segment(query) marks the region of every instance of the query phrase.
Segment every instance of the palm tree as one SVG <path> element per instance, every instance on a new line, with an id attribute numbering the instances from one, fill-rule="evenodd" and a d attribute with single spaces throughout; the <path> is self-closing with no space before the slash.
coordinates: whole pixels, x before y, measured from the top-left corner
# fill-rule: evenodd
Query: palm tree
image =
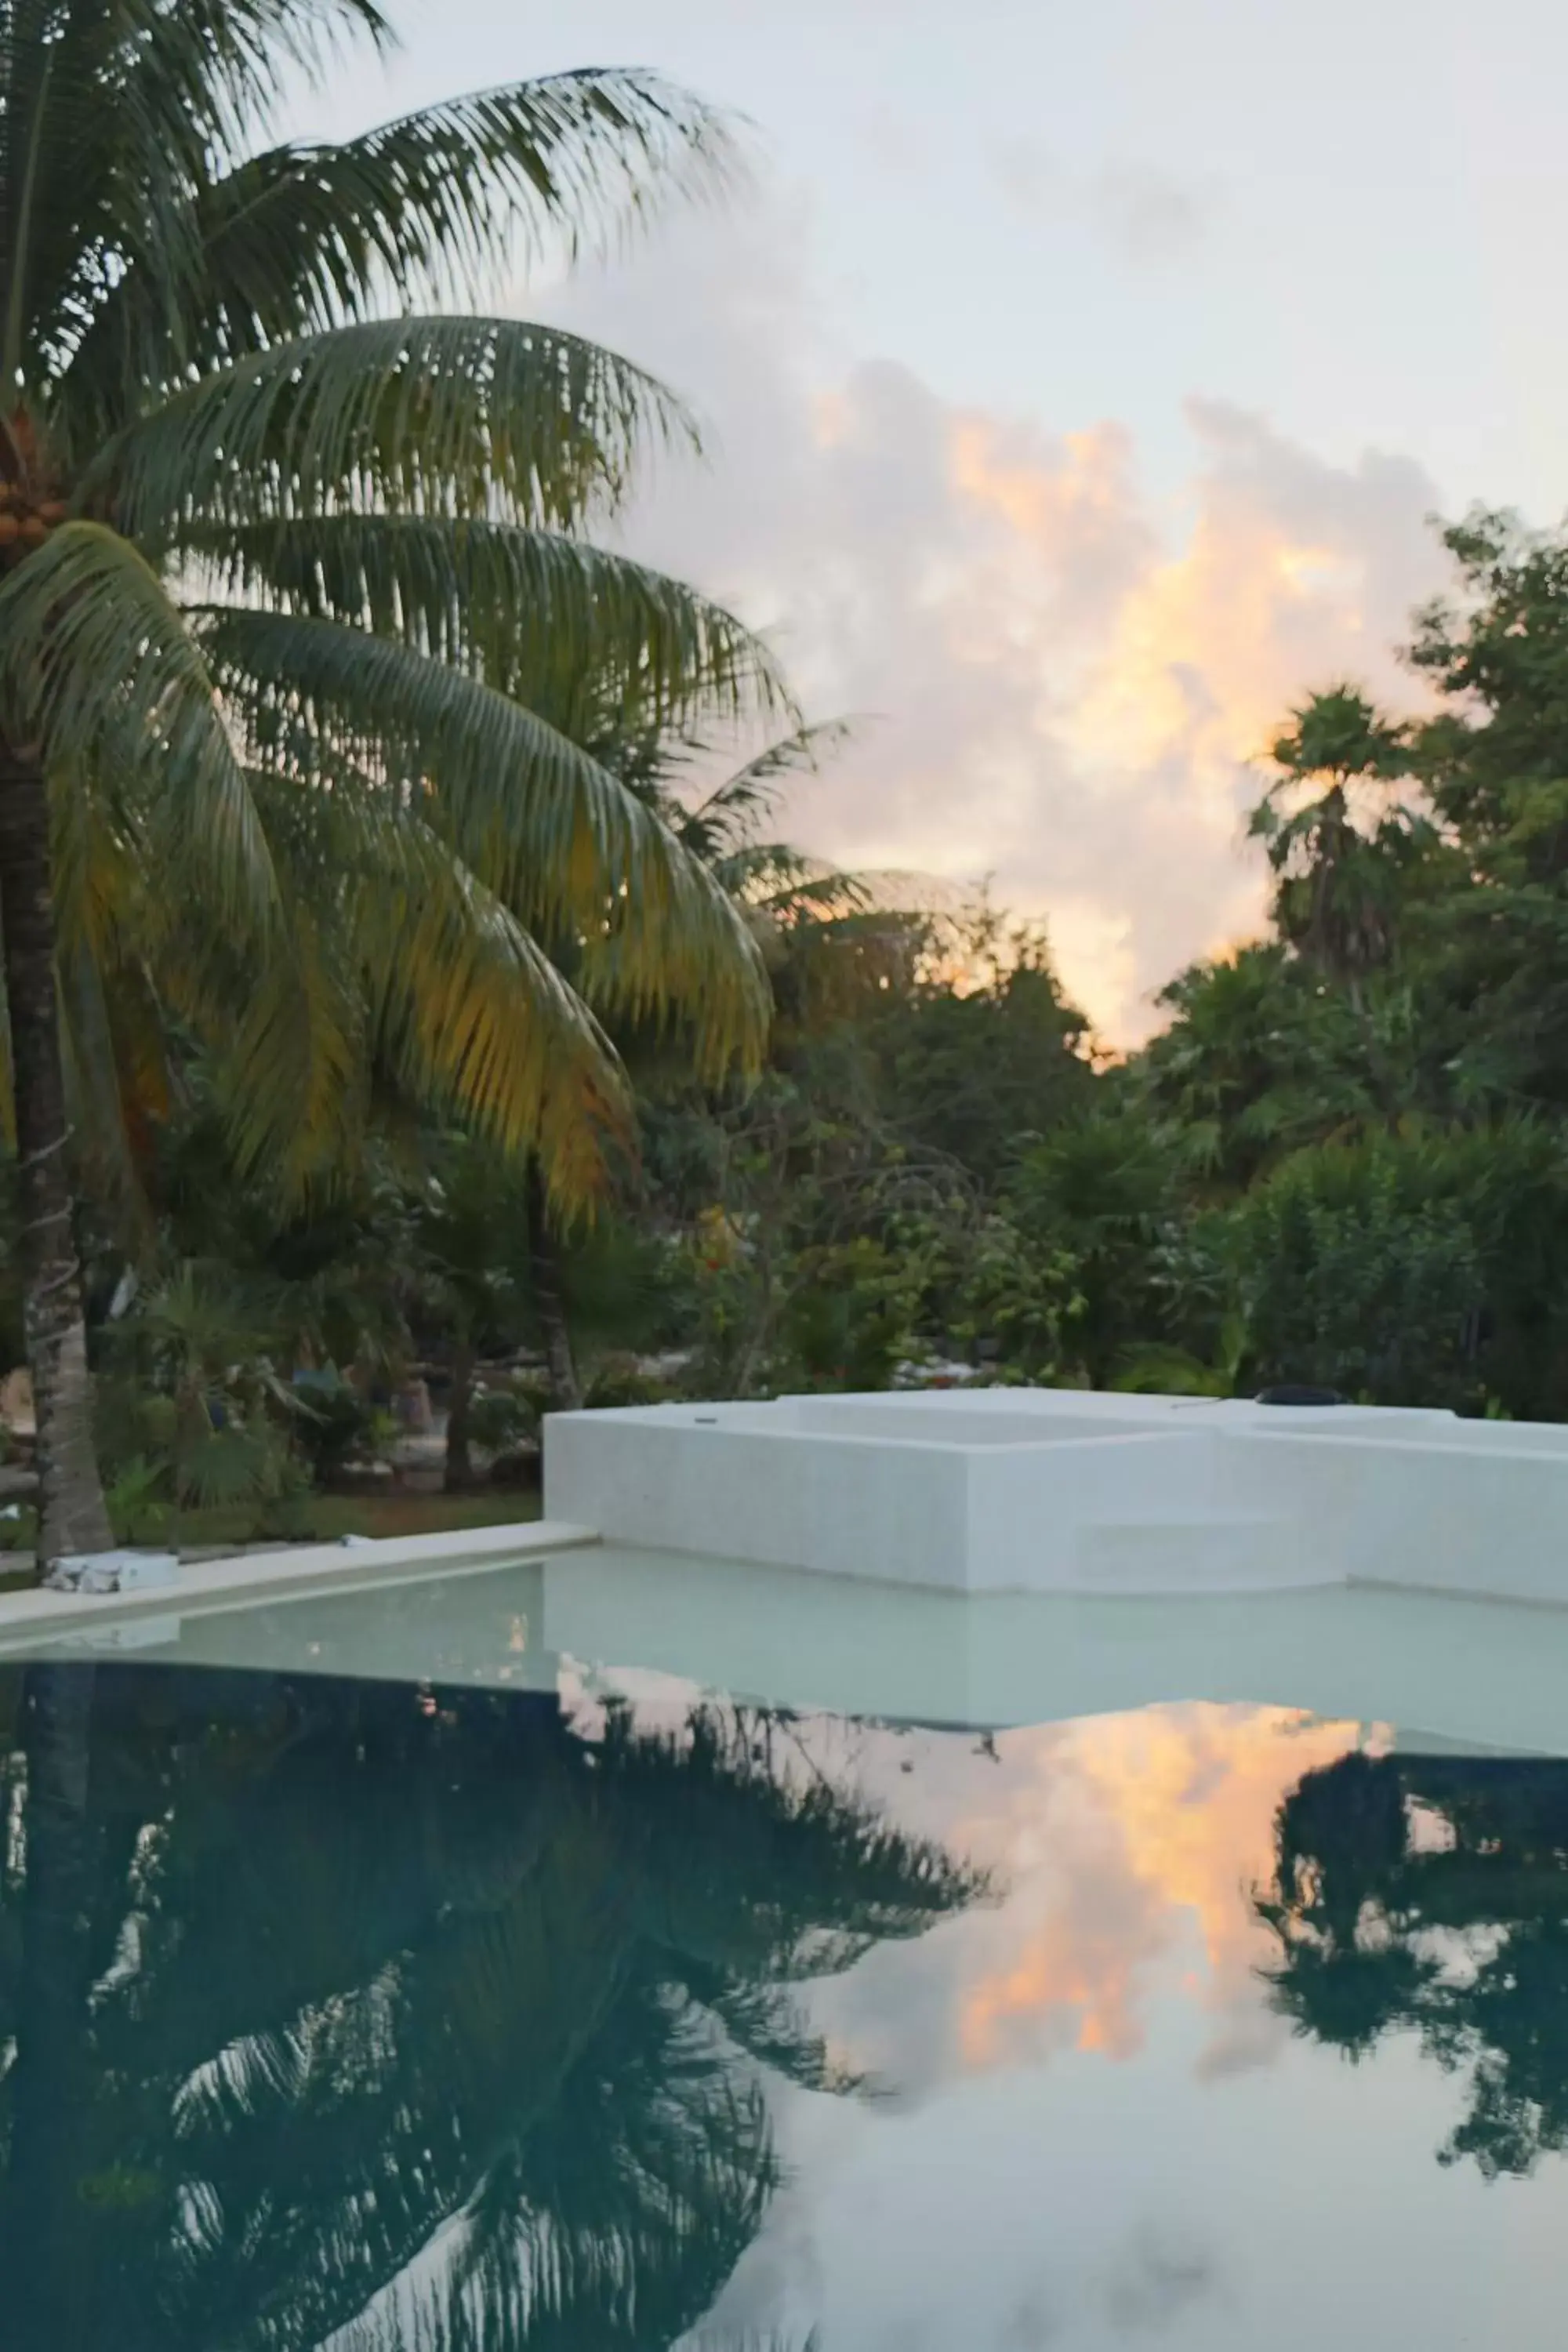
<path id="1" fill-rule="evenodd" d="M 593 751 L 725 893 L 750 933 L 767 972 L 773 995 L 774 1043 L 789 1024 L 790 999 L 824 959 L 821 949 L 865 908 L 869 894 L 857 877 L 825 866 L 778 836 L 771 824 L 787 779 L 817 767 L 826 754 L 847 740 L 848 724 L 839 719 L 795 729 L 695 795 L 681 791 L 693 761 L 705 761 L 710 748 L 647 718 L 630 723 L 623 702 L 605 696 L 603 678 L 587 673 L 566 682 L 563 698 L 545 707 L 561 730 Z M 552 1409 L 576 1410 L 584 1399 L 569 1312 L 574 1262 L 582 1265 L 570 1217 L 547 1197 L 536 1159 L 530 1161 L 521 1196 L 491 1170 L 470 1186 L 468 1218 L 436 1220 L 468 1253 L 468 1287 L 492 1290 L 506 1281 L 495 1245 L 502 1234 L 522 1229 L 531 1302 L 543 1347 Z M 643 1096 L 673 1070 L 685 1082 L 700 1060 L 683 1028 L 653 1033 L 646 1018 L 619 1024 L 616 1040 Z M 471 1349 L 457 1356 L 454 1394 L 460 1399 L 473 1356 Z M 575 960 L 572 942 L 555 941 L 553 959 L 570 971 Z M 458 1469 L 448 1444 L 448 1485 L 467 1483 L 466 1454 Z"/>
<path id="2" fill-rule="evenodd" d="M 1357 788 L 1384 791 L 1409 774 L 1410 730 L 1384 719 L 1362 693 L 1347 684 L 1321 691 L 1290 714 L 1292 723 L 1271 746 L 1271 757 L 1281 772 L 1253 813 L 1249 830 L 1264 841 L 1277 877 L 1275 915 L 1279 932 L 1327 977 L 1344 986 L 1359 1013 L 1365 979 L 1390 957 L 1401 877 L 1431 839 L 1431 826 L 1402 804 L 1394 803 L 1369 832 L 1357 824 L 1352 798 Z"/>
<path id="3" fill-rule="evenodd" d="M 390 37 L 373 0 L 3 0 L 0 28 L 0 904 L 29 1349 L 37 1416 L 41 1557 L 55 1580 L 110 1537 L 90 1442 L 88 1356 L 71 1212 L 66 1075 L 91 1089 L 146 997 L 225 1034 L 228 1109 L 240 1156 L 319 1175 L 373 1080 L 389 1075 L 510 1146 L 536 1145 L 553 1197 L 581 1199 L 624 1097 L 600 1019 L 684 1012 L 698 1054 L 716 1068 L 756 1049 L 767 1001 L 757 955 L 724 894 L 634 794 L 530 703 L 557 667 L 591 665 L 630 710 L 659 719 L 777 697 L 768 656 L 730 615 L 580 535 L 623 496 L 639 446 L 693 438 L 679 404 L 634 366 L 574 337 L 472 308 L 504 254 L 572 239 L 724 171 L 727 138 L 702 105 L 642 72 L 577 73 L 449 101 L 331 147 L 268 143 L 287 73 L 320 66 L 341 39 Z M 578 950 L 568 983 L 540 941 L 565 933 Z"/>

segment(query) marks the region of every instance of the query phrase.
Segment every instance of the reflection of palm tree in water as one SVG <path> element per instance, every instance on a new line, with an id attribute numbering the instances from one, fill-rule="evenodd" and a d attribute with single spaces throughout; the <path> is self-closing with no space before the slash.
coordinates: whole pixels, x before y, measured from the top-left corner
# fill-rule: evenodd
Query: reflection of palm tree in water
<path id="1" fill-rule="evenodd" d="M 1471 2157 L 1489 2177 L 1530 2172 L 1542 2153 L 1568 2150 L 1568 1761 L 1353 1754 L 1304 1777 L 1278 1816 L 1276 1881 L 1257 1906 L 1279 1940 L 1280 1958 L 1268 1973 L 1277 2004 L 1301 2030 L 1358 2059 L 1392 2030 L 1414 2029 L 1440 2063 L 1468 2074 L 1469 2110 L 1440 2154 L 1446 2163 Z"/>
<path id="2" fill-rule="evenodd" d="M 766 1718 L 707 1706 L 663 1735 L 618 1708 L 588 1738 L 547 1697 L 141 1669 L 30 1672 L 26 1860 L 0 1909 L 0 1990 L 20 2053 L 7 2082 L 7 2342 L 168 2352 L 182 2347 L 440 2347 L 468 2352 L 667 2346 L 699 2322 L 756 2230 L 778 2177 L 763 2067 L 816 2087 L 845 2087 L 790 1996 L 791 1982 L 840 1969 L 879 1939 L 916 1934 L 977 1892 L 976 1880 L 824 1779 L 782 1769 Z"/>

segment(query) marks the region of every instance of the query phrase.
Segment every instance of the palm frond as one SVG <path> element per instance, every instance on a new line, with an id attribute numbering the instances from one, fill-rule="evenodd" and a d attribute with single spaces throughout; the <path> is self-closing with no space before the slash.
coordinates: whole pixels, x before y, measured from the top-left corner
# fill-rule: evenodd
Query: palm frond
<path id="1" fill-rule="evenodd" d="M 831 925 L 872 911 L 874 889 L 869 880 L 849 870 L 826 867 L 784 843 L 763 842 L 741 847 L 713 860 L 711 871 L 725 891 L 751 910 L 786 926 L 805 921 Z"/>
<path id="2" fill-rule="evenodd" d="M 623 497 L 635 454 L 647 443 L 696 445 L 695 426 L 673 394 L 643 370 L 582 338 L 515 320 L 438 315 L 350 324 L 255 353 L 179 392 L 108 442 L 84 475 L 80 503 L 110 506 L 119 527 L 145 545 L 169 546 L 188 520 L 247 522 L 353 506 L 476 516 L 497 514 L 567 527 Z"/>
<path id="3" fill-rule="evenodd" d="M 786 690 L 769 647 L 732 614 L 677 580 L 563 534 L 479 519 L 447 520 L 439 516 L 339 513 L 240 525 L 195 522 L 181 535 L 180 548 L 226 597 L 258 597 L 278 609 L 353 624 L 467 668 L 508 691 L 545 679 L 595 677 L 602 693 L 661 728 L 714 711 L 727 718 L 788 706 Z"/>
<path id="4" fill-rule="evenodd" d="M 553 1196 L 574 1212 L 588 1205 L 605 1182 L 607 1143 L 627 1128 L 628 1104 L 615 1052 L 584 1003 L 512 914 L 466 869 L 448 844 L 417 818 L 389 805 L 385 794 L 342 775 L 319 799 L 293 780 L 258 774 L 254 787 L 284 873 L 301 948 L 257 976 L 229 972 L 226 992 L 247 991 L 237 1029 L 226 1031 L 224 1098 L 242 1167 L 266 1171 L 291 1192 L 353 1161 L 365 1117 L 364 1072 L 377 1066 L 421 1109 L 489 1135 L 509 1150 L 537 1150 Z"/>
<path id="5" fill-rule="evenodd" d="M 710 810 L 743 809 L 748 811 L 770 808 L 784 780 L 799 772 L 817 772 L 825 756 L 852 739 L 856 721 L 839 718 L 802 727 L 771 744 L 726 780 L 698 803 L 693 814 L 698 816 Z"/>
<path id="6" fill-rule="evenodd" d="M 777 740 L 690 805 L 683 805 L 671 795 L 670 818 L 683 845 L 710 863 L 754 845 L 760 825 L 774 809 L 785 778 L 804 772 L 816 772 L 825 755 L 839 747 L 852 733 L 852 722 L 843 719 L 802 726 Z"/>
<path id="7" fill-rule="evenodd" d="M 291 69 L 318 69 L 344 35 L 364 34 L 384 46 L 388 26 L 370 0 L 187 0 L 178 7 L 148 5 L 135 4 L 59 10 L 40 5 L 9 7 L 0 82 L 6 134 L 0 145 L 0 236 L 4 242 L 5 304 L 3 355 L 7 383 L 60 375 L 105 299 L 130 278 L 150 289 L 165 320 L 198 268 L 202 250 L 192 200 L 224 157 L 234 155 L 274 112 Z"/>
<path id="8" fill-rule="evenodd" d="M 569 712 L 648 742 L 793 709 L 769 650 L 731 614 L 678 583 L 572 536 L 619 502 L 644 452 L 698 442 L 689 415 L 652 376 L 577 336 L 466 309 L 500 261 L 604 243 L 663 201 L 720 187 L 738 165 L 733 137 L 710 108 L 649 73 L 594 68 L 447 100 L 336 146 L 267 145 L 286 86 L 351 37 L 390 37 L 373 0 L 16 0 L 0 7 L 0 361 L 19 390 L 0 445 L 28 508 L 64 499 L 70 519 L 0 574 L 0 731 L 39 749 L 53 794 L 65 1059 L 74 1092 L 121 1104 L 100 1188 L 127 1193 L 133 1118 L 155 1115 L 168 1075 L 147 1023 L 219 1049 L 230 1137 L 243 1167 L 299 1183 L 363 1144 L 379 1109 L 427 1111 L 539 1154 L 563 1208 L 591 1193 L 626 1109 L 624 1081 L 600 1019 L 679 1024 L 704 1075 L 757 1056 L 769 1006 L 752 931 L 659 804 L 643 806 Z M 386 315 L 453 298 L 454 315 Z M 740 793 L 711 820 L 744 829 Z"/>
<path id="9" fill-rule="evenodd" d="M 51 797 L 51 885 L 60 936 L 79 943 L 101 967 L 116 959 L 126 933 L 139 927 L 144 911 L 145 867 L 121 798 L 119 805 L 97 776 L 57 768 Z"/>
<path id="10" fill-rule="evenodd" d="M 715 1071 L 756 1055 L 770 1010 L 766 981 L 751 935 L 722 892 L 661 822 L 594 760 L 530 711 L 480 681 L 393 642 L 333 623 L 217 606 L 202 615 L 201 633 L 219 675 L 247 696 L 263 756 L 281 770 L 316 775 L 346 770 L 384 782 L 391 797 L 416 805 L 479 880 L 530 924 L 566 930 L 588 980 L 584 992 L 597 1009 L 658 1016 L 679 1013 L 690 1023 L 701 1066 Z"/>
<path id="11" fill-rule="evenodd" d="M 47 770 L 68 778 L 115 771 L 143 786 L 152 832 L 172 848 L 200 839 L 205 881 L 223 920 L 257 930 L 276 908 L 276 880 L 242 768 L 202 650 L 151 567 L 129 542 L 101 524 L 79 520 L 66 523 L 0 584 L 0 709 L 13 740 L 38 743 Z"/>
<path id="12" fill-rule="evenodd" d="M 112 42 L 104 73 L 106 96 L 140 79 L 156 84 L 190 114 L 207 138 L 244 137 L 266 119 L 285 95 L 290 72 L 319 73 L 346 40 L 365 37 L 382 51 L 393 44 L 391 23 L 374 0 L 181 0 L 177 9 L 141 2 L 93 11 L 106 22 Z"/>
<path id="13" fill-rule="evenodd" d="M 247 709 L 258 755 L 269 767 L 305 778 L 349 772 L 384 782 L 392 803 L 428 801 L 428 815 L 490 881 L 539 917 L 591 920 L 608 897 L 630 880 L 643 881 L 638 853 L 646 849 L 650 866 L 673 848 L 662 828 L 595 760 L 548 723 L 490 686 L 414 648 L 334 621 L 219 604 L 196 609 L 191 617 L 216 674 Z"/>
<path id="14" fill-rule="evenodd" d="M 268 1178 L 286 1199 L 353 1165 L 368 1113 L 367 1025 L 363 998 L 319 909 L 289 894 L 287 918 L 288 950 L 253 971 L 242 1003 L 210 1003 L 208 1024 L 222 1045 L 216 1069 L 216 1105 L 226 1118 L 238 1173 Z"/>
<path id="15" fill-rule="evenodd" d="M 79 935 L 67 929 L 58 959 L 62 1065 L 75 1156 L 121 1245 L 137 1255 L 152 1248 L 156 1224 L 148 1188 L 144 1153 L 152 1122 L 167 1115 L 171 1098 L 167 1040 L 157 1006 L 136 973 L 106 972 Z"/>
<path id="16" fill-rule="evenodd" d="M 109 290 L 73 362 L 73 394 L 95 396 L 101 415 L 123 399 L 123 361 L 135 352 L 142 374 L 157 382 L 195 354 L 241 354 L 385 310 L 483 299 L 501 268 L 534 257 L 550 239 L 573 253 L 672 198 L 701 194 L 734 177 L 739 162 L 732 134 L 714 110 L 652 73 L 597 68 L 548 77 L 442 101 L 337 144 L 276 146 L 196 186 L 180 232 L 198 258 L 174 307 L 157 269 L 140 258 Z"/>
<path id="17" fill-rule="evenodd" d="M 617 1056 L 593 1014 L 504 905 L 472 877 L 434 835 L 404 824 L 395 830 L 406 876 L 402 890 L 362 895 L 357 941 L 373 992 L 381 1050 L 416 1099 L 455 1114 L 464 1125 L 512 1150 L 535 1150 L 552 1199 L 564 1213 L 578 1213 L 605 1189 L 609 1145 L 630 1131 L 630 1101 Z"/>

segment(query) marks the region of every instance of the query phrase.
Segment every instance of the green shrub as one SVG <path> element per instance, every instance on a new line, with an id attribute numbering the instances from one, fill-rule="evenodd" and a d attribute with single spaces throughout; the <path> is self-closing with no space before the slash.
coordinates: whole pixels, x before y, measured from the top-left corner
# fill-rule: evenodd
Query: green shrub
<path id="1" fill-rule="evenodd" d="M 381 1421 L 372 1405 L 332 1367 L 294 1374 L 291 1386 L 296 1406 L 293 1426 L 295 1441 L 318 1486 L 339 1475 L 353 1457 L 372 1451 L 383 1435 Z"/>
<path id="2" fill-rule="evenodd" d="M 1228 1233 L 1252 1367 L 1258 1381 L 1320 1382 L 1371 1402 L 1458 1406 L 1477 1397 L 1479 1323 L 1486 1291 L 1483 1243 L 1474 1198 L 1465 1198 L 1447 1154 L 1415 1139 L 1378 1138 L 1349 1145 L 1325 1145 L 1294 1154 L 1252 1191 L 1228 1218 Z"/>
<path id="3" fill-rule="evenodd" d="M 476 1449 L 493 1457 L 512 1453 L 537 1433 L 538 1411 L 533 1400 L 515 1384 L 487 1385 L 476 1391 L 469 1406 L 469 1440 Z"/>
<path id="4" fill-rule="evenodd" d="M 652 1404 L 666 1401 L 672 1392 L 668 1385 L 644 1372 L 634 1357 L 610 1356 L 600 1361 L 584 1382 L 584 1405 L 595 1409 L 608 1409 Z"/>

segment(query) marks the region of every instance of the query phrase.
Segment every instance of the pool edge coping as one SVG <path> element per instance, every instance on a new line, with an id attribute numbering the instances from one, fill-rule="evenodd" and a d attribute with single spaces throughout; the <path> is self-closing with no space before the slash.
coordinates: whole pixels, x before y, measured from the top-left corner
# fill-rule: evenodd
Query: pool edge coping
<path id="1" fill-rule="evenodd" d="M 599 1544 L 598 1531 L 578 1524 L 546 1519 L 427 1535 L 371 1539 L 350 1546 L 337 1543 L 288 1547 L 217 1560 L 183 1563 L 174 1582 L 124 1592 L 89 1594 L 36 1588 L 0 1594 L 0 1657 L 54 1639 L 151 1617 L 182 1616 L 239 1606 L 325 1597 L 487 1564 L 532 1558 Z"/>

